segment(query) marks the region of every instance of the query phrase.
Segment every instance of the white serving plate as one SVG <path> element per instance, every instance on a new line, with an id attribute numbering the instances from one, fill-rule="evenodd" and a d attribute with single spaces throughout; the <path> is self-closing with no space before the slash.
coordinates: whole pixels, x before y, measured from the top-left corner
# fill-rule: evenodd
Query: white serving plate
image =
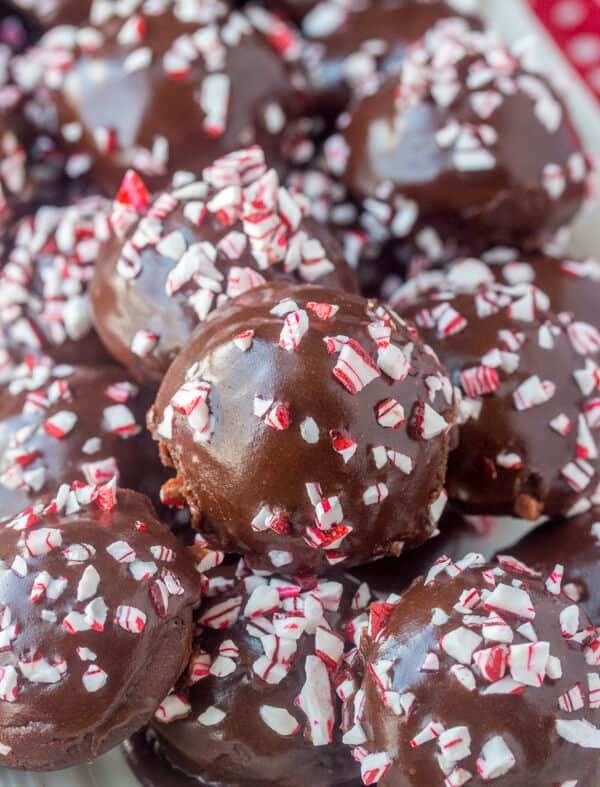
<path id="1" fill-rule="evenodd" d="M 536 38 L 536 50 L 545 69 L 554 74 L 561 74 L 568 86 L 567 97 L 574 119 L 587 148 L 600 161 L 600 110 L 576 74 L 564 60 L 559 51 L 522 0 L 480 0 L 487 22 L 512 43 L 530 34 Z M 0 767 L 0 787 L 139 787 L 139 782 L 131 772 L 121 751 L 117 749 L 89 764 L 53 773 L 40 774 L 13 771 Z M 589 255 L 600 254 L 597 227 L 600 220 L 600 205 L 584 211 L 574 227 L 569 248 L 574 254 Z M 496 531 L 498 538 L 490 542 L 490 554 L 508 547 L 527 531 L 522 523 L 507 519 Z"/>

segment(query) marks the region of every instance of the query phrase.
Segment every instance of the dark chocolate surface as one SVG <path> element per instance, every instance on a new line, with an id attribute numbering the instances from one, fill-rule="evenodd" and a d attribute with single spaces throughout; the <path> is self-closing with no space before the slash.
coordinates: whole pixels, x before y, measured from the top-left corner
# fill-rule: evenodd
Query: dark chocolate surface
<path id="1" fill-rule="evenodd" d="M 552 311 L 557 314 L 562 313 L 573 315 L 578 319 L 600 328 L 600 262 L 593 258 L 551 257 L 553 256 L 520 254 L 515 250 L 512 258 L 505 262 L 492 265 L 492 269 L 498 281 L 510 285 L 522 282 L 530 283 L 548 295 Z"/>
<path id="2" fill-rule="evenodd" d="M 581 605 L 594 625 L 600 625 L 600 523 L 600 516 L 597 508 L 592 508 L 590 511 L 575 517 L 546 524 L 534 531 L 521 541 L 504 551 L 547 575 L 553 571 L 557 564 L 564 566 L 563 593 Z"/>
<path id="3" fill-rule="evenodd" d="M 40 362 L 31 368 L 19 366 L 17 378 L 4 389 L 0 404 L 0 504 L 4 516 L 15 514 L 39 494 L 50 494 L 61 484 L 83 479 L 91 483 L 105 483 L 115 475 L 121 485 L 143 492 L 158 503 L 160 487 L 168 475 L 161 465 L 155 445 L 145 427 L 145 415 L 152 401 L 153 391 L 142 389 L 131 381 L 125 370 L 115 365 L 91 367 L 67 367 Z"/>
<path id="4" fill-rule="evenodd" d="M 347 105 L 355 92 L 368 91 L 380 74 L 398 71 L 409 46 L 419 40 L 438 20 L 463 15 L 458 7 L 471 5 L 473 11 L 476 3 L 461 3 L 415 0 L 360 0 L 346 4 L 325 0 L 316 3 L 304 17 L 301 28 L 309 43 L 309 72 L 327 116 L 334 119 Z M 477 24 L 475 18 L 469 18 L 469 24 Z"/>

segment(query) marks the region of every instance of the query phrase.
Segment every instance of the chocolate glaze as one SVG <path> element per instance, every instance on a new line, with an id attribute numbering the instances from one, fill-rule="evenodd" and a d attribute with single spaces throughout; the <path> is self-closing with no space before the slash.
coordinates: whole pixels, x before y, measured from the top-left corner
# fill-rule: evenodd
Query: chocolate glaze
<path id="1" fill-rule="evenodd" d="M 585 610 L 593 625 L 600 625 L 600 540 L 596 524 L 600 519 L 598 509 L 594 508 L 582 515 L 566 520 L 555 521 L 538 528 L 514 546 L 505 551 L 546 575 L 553 571 L 557 563 L 564 565 L 563 593 L 579 603 Z"/>
<path id="2" fill-rule="evenodd" d="M 432 344 L 469 401 L 465 403 L 458 447 L 450 456 L 447 479 L 449 497 L 470 513 L 511 514 L 534 520 L 541 515 L 559 516 L 569 510 L 582 496 L 592 494 L 597 480 L 593 436 L 589 456 L 589 470 L 583 488 L 572 486 L 562 474 L 571 463 L 584 456 L 577 447 L 585 425 L 583 412 L 592 390 L 581 384 L 575 375 L 594 362 L 580 353 L 576 339 L 577 323 L 560 327 L 551 314 L 540 310 L 548 307 L 548 299 L 524 284 L 512 290 L 492 285 L 473 293 L 447 291 L 442 287 L 400 311 L 403 316 L 416 321 L 426 341 Z M 514 396 L 525 380 L 537 375 L 540 381 L 549 381 L 557 386 L 554 395 L 546 402 L 518 410 Z M 445 305 L 457 313 L 456 323 L 451 320 L 445 336 L 442 316 L 439 321 L 430 312 Z M 560 414 L 566 415 L 571 425 L 570 433 L 562 435 L 550 423 Z M 516 354 L 490 358 L 487 354 L 495 350 Z M 522 306 L 535 298 L 534 314 Z M 478 309 L 491 311 L 491 315 L 478 317 Z M 467 322 L 462 328 L 457 324 L 461 318 Z M 519 349 L 520 333 L 525 342 Z M 518 361 L 518 369 L 508 371 Z"/>
<path id="3" fill-rule="evenodd" d="M 250 220 L 256 209 L 215 210 L 200 217 L 190 211 L 198 205 L 197 189 L 206 189 L 205 204 L 217 203 L 223 191 L 205 177 L 189 183 L 174 185 L 136 213 L 133 225 L 124 238 L 116 233 L 100 254 L 91 290 L 92 308 L 98 333 L 115 359 L 126 366 L 137 379 L 160 383 L 173 358 L 212 309 L 227 299 L 268 280 L 314 281 L 331 287 L 355 291 L 355 280 L 334 237 L 312 218 L 298 219 L 294 227 L 284 232 L 286 247 L 282 247 L 281 221 L 285 221 L 285 210 L 277 211 L 278 225 L 270 240 L 264 237 L 253 247 L 252 240 L 254 225 Z M 245 159 L 256 158 L 260 164 L 254 181 L 244 180 L 245 193 L 250 195 L 250 188 L 258 188 L 258 175 L 269 181 L 274 200 L 277 204 L 278 180 L 273 170 L 267 173 L 261 151 L 250 150 L 226 157 L 230 167 L 239 158 L 241 170 L 249 167 Z M 302 264 L 291 270 L 285 250 L 302 237 L 322 244 L 321 252 L 311 249 L 312 264 Z M 181 272 L 198 244 L 215 256 L 211 263 L 205 256 L 197 270 L 191 265 L 182 277 Z M 136 339 L 146 331 L 157 337 L 148 351 L 136 349 Z M 171 209 L 162 220 L 156 219 L 156 211 L 169 199 Z M 138 273 L 132 276 L 126 259 L 135 259 Z M 298 196 L 296 208 L 305 211 L 306 198 Z M 162 247 L 169 239 L 176 245 L 173 253 Z M 152 240 L 144 236 L 144 229 L 152 223 Z M 171 283 L 177 275 L 182 281 L 176 286 Z M 240 245 L 236 251 L 228 248 L 234 242 Z M 323 266 L 316 264 L 318 256 L 324 258 Z"/>
<path id="4" fill-rule="evenodd" d="M 30 353 L 48 353 L 59 363 L 103 364 L 111 359 L 93 330 L 87 290 L 100 244 L 108 232 L 106 203 L 98 198 L 88 198 L 66 208 L 45 206 L 16 223 L 6 239 L 0 276 L 0 300 L 3 308 L 0 323 L 2 346 L 19 359 Z M 2 380 L 11 379 L 4 362 Z"/>
<path id="5" fill-rule="evenodd" d="M 156 448 L 145 427 L 145 414 L 152 400 L 153 391 L 141 390 L 132 383 L 124 370 L 116 366 L 76 367 L 53 366 L 40 362 L 31 369 L 19 368 L 17 379 L 4 389 L 0 404 L 0 505 L 4 517 L 19 511 L 40 493 L 51 493 L 61 484 L 85 478 L 90 482 L 105 482 L 117 471 L 119 483 L 149 495 L 158 504 L 160 487 L 167 477 L 161 466 Z M 62 438 L 50 425 L 60 413 L 75 414 L 76 422 Z M 128 426 L 122 433 L 117 432 L 118 426 Z"/>
<path id="6" fill-rule="evenodd" d="M 257 635 L 268 623 L 297 613 L 303 625 L 305 614 L 310 617 L 308 604 L 316 598 L 324 599 L 325 607 L 317 615 L 323 619 L 319 624 L 328 627 L 349 646 L 353 645 L 354 626 L 364 618 L 368 595 L 353 600 L 359 584 L 336 573 L 303 587 L 293 581 L 274 577 L 262 579 L 242 570 L 245 579 L 235 578 L 235 566 L 230 565 L 208 573 L 205 589 L 207 595 L 197 615 L 198 628 L 190 667 L 174 691 L 185 704 L 174 719 L 167 721 L 168 707 L 164 702 L 150 726 L 157 753 L 175 768 L 174 775 L 181 771 L 205 784 L 238 787 L 263 784 L 296 787 L 306 784 L 322 787 L 346 784 L 358 775 L 358 769 L 347 748 L 341 744 L 339 728 L 339 705 L 334 698 L 334 674 L 341 661 L 341 650 L 329 667 L 329 674 L 317 665 L 323 680 L 318 689 L 320 698 L 330 710 L 333 727 L 323 738 L 315 724 L 323 724 L 323 718 L 314 715 L 314 706 L 296 702 L 297 696 L 304 698 L 312 685 L 316 644 L 314 632 L 304 631 L 298 637 L 290 668 L 276 678 L 273 667 L 264 671 L 257 660 L 264 656 L 265 645 Z M 297 721 L 298 729 L 292 734 L 280 734 L 268 724 L 263 711 L 270 706 L 287 711 Z M 251 615 L 247 603 L 268 586 L 286 588 L 275 608 Z M 220 722 L 211 726 L 198 722 L 197 718 L 212 706 L 227 714 Z M 225 618 L 213 618 L 224 606 L 236 610 Z M 202 652 L 210 654 L 207 663 L 200 667 L 194 659 Z M 291 642 L 281 638 L 278 646 L 283 649 Z"/>
<path id="7" fill-rule="evenodd" d="M 43 505 L 36 503 L 37 521 L 30 513 L 25 532 L 23 519 L 7 520 L 0 526 L 0 551 L 3 564 L 3 608 L 11 613 L 7 629 L 16 625 L 16 636 L 7 637 L 8 647 L 3 649 L 3 695 L 0 701 L 0 722 L 2 729 L 2 765 L 33 770 L 51 770 L 85 762 L 116 745 L 148 720 L 184 667 L 190 651 L 192 607 L 198 602 L 200 587 L 193 561 L 157 518 L 147 498 L 133 491 L 119 491 L 114 502 L 114 492 L 104 488 L 93 503 L 82 502 L 92 488 L 80 489 L 81 510 L 71 514 L 64 513 L 64 496 L 45 514 Z M 57 599 L 45 571 L 58 583 L 63 576 L 67 582 Z M 127 547 L 135 552 L 135 560 L 119 558 Z M 28 669 L 18 663 L 31 661 L 36 655 L 41 661 Z M 31 592 L 40 600 L 31 601 Z"/>
<path id="8" fill-rule="evenodd" d="M 600 299 L 600 262 L 592 258 L 580 259 L 554 257 L 543 255 L 523 255 L 515 251 L 510 260 L 491 266 L 499 282 L 510 284 L 521 282 L 529 282 L 549 296 L 552 310 L 556 313 L 566 313 L 574 315 L 578 319 L 600 328 L 600 313 L 598 306 Z"/>
<path id="9" fill-rule="evenodd" d="M 68 130 L 64 141 L 70 151 L 87 157 L 94 177 L 109 195 L 115 193 L 126 169 L 133 167 L 147 177 L 153 190 L 167 185 L 173 172 L 182 169 L 197 171 L 227 152 L 255 142 L 265 147 L 274 166 L 284 168 L 282 150 L 293 121 L 302 113 L 305 79 L 293 61 L 299 48 L 291 30 L 261 9 L 248 14 L 265 33 L 256 31 L 248 17 L 237 11 L 229 14 L 227 4 L 216 0 L 199 6 L 194 19 L 185 22 L 184 8 L 173 2 L 160 14 L 151 14 L 140 8 L 136 19 L 123 20 L 115 9 L 112 17 L 91 28 L 98 42 L 80 48 L 76 28 L 59 28 L 49 32 L 29 54 L 29 71 L 40 70 L 39 78 L 51 77 L 61 130 Z M 212 23 L 223 52 L 212 42 L 210 68 L 189 38 L 204 31 L 204 47 Z M 58 51 L 66 51 L 70 52 L 68 65 L 59 71 L 48 66 Z M 219 114 L 221 99 L 225 99 L 226 119 Z M 210 107 L 211 117 L 204 113 Z"/>
<path id="10" fill-rule="evenodd" d="M 149 427 L 160 444 L 164 459 L 177 469 L 179 488 L 198 515 L 198 526 L 211 544 L 225 551 L 243 553 L 255 568 L 285 567 L 286 572 L 305 573 L 322 572 L 330 561 L 363 562 L 379 555 L 398 554 L 404 545 L 416 545 L 434 534 L 444 503 L 443 485 L 450 428 L 455 416 L 452 392 L 441 366 L 409 326 L 371 300 L 321 287 L 278 284 L 253 290 L 215 312 L 184 348 L 167 373 L 149 416 Z M 352 395 L 354 351 L 366 353 L 373 365 L 377 347 L 368 326 L 377 319 L 388 323 L 393 345 L 406 350 L 413 343 L 409 375 L 400 383 L 372 368 L 373 379 Z M 209 385 L 206 434 L 209 444 L 188 427 L 188 418 L 173 411 L 191 369 L 190 387 Z M 301 312 L 297 317 L 309 323 L 296 351 L 283 349 L 279 344 L 285 319 L 272 313 L 284 299 L 291 299 Z M 403 406 L 405 420 L 377 421 L 376 408 L 386 409 L 394 399 Z M 321 319 L 307 304 L 315 302 L 340 308 L 330 319 Z M 232 340 L 247 329 L 255 331 L 251 346 L 243 352 Z M 328 353 L 325 337 L 337 337 L 351 342 L 345 351 L 333 341 Z M 377 446 L 401 453 L 393 456 L 400 466 L 405 460 L 407 475 Z M 323 512 L 323 531 L 318 526 L 321 495 L 331 512 Z M 348 371 L 350 389 L 341 378 Z"/>
<path id="11" fill-rule="evenodd" d="M 556 728 L 557 718 L 568 725 L 584 720 L 593 725 L 597 738 L 600 710 L 588 707 L 588 672 L 597 673 L 593 628 L 587 636 L 581 633 L 589 621 L 581 609 L 573 627 L 583 638 L 583 646 L 562 633 L 560 616 L 572 602 L 545 589 L 542 580 L 503 564 L 504 573 L 490 584 L 484 579 L 483 568 L 467 568 L 451 579 L 443 570 L 427 585 L 418 579 L 397 603 L 371 606 L 370 637 L 365 637 L 354 671 L 355 689 L 362 683 L 364 698 L 359 727 L 363 734 L 360 755 L 380 753 L 379 759 L 363 760 L 363 780 L 386 787 L 435 787 L 447 783 L 437 756 L 441 751 L 448 752 L 448 773 L 462 768 L 472 775 L 468 783 L 478 787 L 490 783 L 490 767 L 495 763 L 498 769 L 491 780 L 500 787 L 521 787 L 526 784 L 553 785 L 572 779 L 584 784 L 596 784 L 600 775 L 597 742 L 589 748 L 568 741 Z M 503 607 L 494 607 L 507 623 L 505 631 L 513 636 L 509 647 L 521 646 L 522 654 L 510 649 L 502 668 L 502 645 L 476 623 L 466 630 L 467 615 L 486 618 L 497 597 L 486 595 L 503 584 L 509 594 L 518 589 L 510 586 L 514 579 L 522 581 L 535 617 L 531 622 L 539 649 L 549 645 L 549 654 L 559 659 L 563 675 L 553 679 L 544 674 L 540 686 L 534 673 L 516 669 L 532 643 L 518 629 L 524 617 L 514 617 Z M 523 693 L 481 693 L 503 677 L 518 676 Z M 583 706 L 570 709 L 559 707 L 559 697 L 581 684 Z M 449 735 L 439 729 L 430 739 L 409 743 L 430 723 L 441 723 Z M 391 712 L 392 694 L 410 705 L 409 714 Z M 476 592 L 485 596 L 471 608 L 461 607 L 457 602 Z M 496 660 L 491 662 L 480 661 L 477 652 L 496 646 Z M 346 703 L 346 730 L 352 729 L 354 697 Z M 421 668 L 428 653 L 440 659 L 438 668 Z M 471 680 L 472 691 L 450 669 L 459 666 L 463 658 L 462 679 Z M 387 707 L 381 696 L 385 687 L 391 691 Z M 468 749 L 459 748 L 466 729 Z M 479 639 L 468 648 L 467 638 L 475 636 Z M 489 744 L 498 735 L 504 743 Z M 489 680 L 484 678 L 482 669 L 488 669 Z M 449 762 L 454 750 L 458 760 Z M 351 734 L 357 740 L 358 727 Z M 415 697 L 411 705 L 409 691 Z"/>
<path id="12" fill-rule="evenodd" d="M 303 16 L 302 29 L 309 43 L 307 60 L 311 79 L 327 117 L 333 120 L 348 105 L 355 91 L 359 93 L 373 83 L 377 74 L 386 74 L 398 70 L 409 46 L 420 38 L 439 20 L 459 15 L 460 11 L 452 2 L 413 0 L 356 0 L 347 4 L 340 3 L 339 8 L 330 0 L 320 0 Z M 476 19 L 471 17 L 468 24 L 477 25 Z M 461 4 L 477 6 L 477 2 Z"/>
<path id="13" fill-rule="evenodd" d="M 350 191 L 378 215 L 388 211 L 386 222 L 397 237 L 406 237 L 418 220 L 433 225 L 453 222 L 455 238 L 477 238 L 481 232 L 489 244 L 546 238 L 572 219 L 584 199 L 589 168 L 574 128 L 558 96 L 543 77 L 529 73 L 523 64 L 501 46 L 493 33 L 468 30 L 461 20 L 443 20 L 428 32 L 421 45 L 413 48 L 399 75 L 387 78 L 378 89 L 360 100 L 341 124 L 341 139 L 332 147 L 338 150 L 339 168 Z M 490 71 L 485 85 L 474 79 L 482 67 Z"/>

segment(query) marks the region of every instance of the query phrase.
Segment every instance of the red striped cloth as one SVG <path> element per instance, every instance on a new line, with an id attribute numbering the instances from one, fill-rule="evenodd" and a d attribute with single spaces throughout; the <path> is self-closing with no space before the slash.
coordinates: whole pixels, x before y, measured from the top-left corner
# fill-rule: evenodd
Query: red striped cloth
<path id="1" fill-rule="evenodd" d="M 590 90 L 600 101 L 600 0 L 529 0 L 534 11 L 548 30 L 565 55 L 587 84 Z"/>

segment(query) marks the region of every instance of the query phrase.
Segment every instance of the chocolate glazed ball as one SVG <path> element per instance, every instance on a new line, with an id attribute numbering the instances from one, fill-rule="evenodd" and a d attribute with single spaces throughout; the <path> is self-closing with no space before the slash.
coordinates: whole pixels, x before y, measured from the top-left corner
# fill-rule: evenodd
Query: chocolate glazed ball
<path id="1" fill-rule="evenodd" d="M 600 625 L 600 510 L 596 507 L 578 516 L 565 520 L 559 520 L 536 529 L 528 536 L 507 550 L 511 555 L 546 575 L 554 571 L 557 563 L 564 574 L 562 585 L 562 593 L 573 601 L 581 604 L 594 626 Z"/>
<path id="2" fill-rule="evenodd" d="M 341 743 L 339 703 L 335 696 L 335 676 L 345 652 L 356 643 L 367 618 L 365 610 L 369 600 L 369 589 L 336 573 L 304 585 L 277 576 L 263 577 L 238 570 L 234 577 L 235 565 L 209 572 L 205 585 L 205 598 L 197 617 L 197 629 L 192 657 L 185 675 L 157 711 L 145 739 L 174 768 L 173 779 L 180 770 L 207 783 L 229 787 L 247 785 L 288 785 L 292 787 L 341 785 L 358 778 L 359 770 L 348 749 Z M 141 775 L 143 784 L 154 784 L 154 768 Z"/>
<path id="3" fill-rule="evenodd" d="M 368 92 L 377 81 L 381 73 L 389 73 L 398 69 L 410 45 L 421 38 L 438 20 L 478 11 L 479 0 L 451 0 L 447 2 L 433 0 L 356 0 L 352 3 L 341 0 L 320 0 L 304 17 L 301 28 L 309 44 L 307 58 L 310 78 L 321 99 L 323 109 L 332 121 L 345 108 L 355 92 Z M 478 25 L 477 19 L 470 17 L 467 24 Z"/>
<path id="4" fill-rule="evenodd" d="M 340 685 L 346 697 L 344 741 L 352 745 L 360 762 L 364 785 L 379 783 L 382 787 L 430 787 L 466 784 L 481 787 L 491 782 L 499 787 L 522 787 L 526 784 L 596 784 L 600 775 L 600 705 L 597 698 L 600 685 L 600 639 L 582 609 L 560 595 L 560 579 L 554 574 L 546 578 L 511 558 L 496 564 L 484 564 L 480 556 L 472 554 L 457 562 L 441 559 L 396 602 L 372 604 L 368 631 L 347 680 Z"/>
<path id="5" fill-rule="evenodd" d="M 543 514 L 557 517 L 569 512 L 583 497 L 593 494 L 598 481 L 598 450 L 592 430 L 595 426 L 594 408 L 600 335 L 595 327 L 576 319 L 563 325 L 548 311 L 549 301 L 545 294 L 529 285 L 512 286 L 484 285 L 474 292 L 455 293 L 443 287 L 400 312 L 404 317 L 415 320 L 425 339 L 433 345 L 463 393 L 459 445 L 449 459 L 447 483 L 449 497 L 470 513 L 511 514 L 533 521 Z"/>
<path id="6" fill-rule="evenodd" d="M 153 189 L 167 186 L 171 173 L 181 169 L 197 171 L 225 153 L 255 142 L 266 148 L 273 166 L 284 169 L 283 147 L 295 119 L 301 115 L 306 81 L 295 63 L 300 46 L 290 29 L 263 9 L 230 13 L 228 5 L 217 0 L 191 5 L 170 0 L 161 11 L 141 6 L 134 14 L 121 17 L 118 6 L 104 6 L 94 25 L 83 28 L 59 27 L 48 32 L 37 47 L 24 56 L 19 70 L 22 79 L 46 83 L 53 90 L 61 129 L 69 149 L 88 158 L 97 182 L 111 195 L 115 193 L 126 170 L 132 166 L 144 175 Z"/>
<path id="7" fill-rule="evenodd" d="M 0 524 L 0 558 L 2 562 L 2 665 L 0 669 L 0 759 L 4 766 L 34 770 L 51 770 L 86 762 L 117 745 L 149 719 L 184 668 L 190 653 L 193 607 L 199 601 L 200 589 L 194 562 L 158 519 L 147 498 L 133 491 L 116 491 L 113 486 L 86 487 L 79 483 L 70 491 L 66 485 L 47 507 L 38 501 L 21 515 Z"/>
<path id="8" fill-rule="evenodd" d="M 149 417 L 149 425 L 166 461 L 176 467 L 178 487 L 197 515 L 198 526 L 213 547 L 244 554 L 255 569 L 285 568 L 286 573 L 318 573 L 339 562 L 358 563 L 423 542 L 433 534 L 445 502 L 444 481 L 450 430 L 455 420 L 454 391 L 432 351 L 425 347 L 412 327 L 374 301 L 320 287 L 279 284 L 255 289 L 214 313 L 180 353 L 167 373 Z"/>
<path id="9" fill-rule="evenodd" d="M 456 236 L 474 239 L 484 233 L 487 243 L 506 243 L 546 239 L 575 216 L 586 194 L 589 166 L 575 131 L 561 101 L 543 77 L 528 70 L 523 62 L 502 47 L 493 33 L 468 30 L 462 20 L 442 20 L 409 52 L 399 75 L 388 78 L 379 89 L 361 100 L 343 120 L 340 135 L 330 142 L 330 153 L 350 190 L 399 239 L 406 237 L 418 222 L 453 226 Z"/>
<path id="10" fill-rule="evenodd" d="M 100 255 L 90 293 L 96 327 L 108 350 L 140 380 L 160 383 L 175 355 L 214 308 L 229 299 L 270 280 L 308 281 L 355 291 L 355 279 L 335 238 L 312 218 L 303 218 L 308 209 L 308 200 L 281 187 L 275 170 L 267 170 L 262 150 L 256 147 L 229 154 L 205 169 L 201 178 L 179 175 L 169 189 L 151 201 L 143 183 L 132 172 L 128 175 L 118 196 L 112 222 L 117 231 Z"/>
<path id="11" fill-rule="evenodd" d="M 89 198 L 67 208 L 45 206 L 18 222 L 6 239 L 0 274 L 0 318 L 1 344 L 4 356 L 8 353 L 14 358 L 22 358 L 28 353 L 49 353 L 56 362 L 92 364 L 107 362 L 110 358 L 93 330 L 88 289 L 101 242 L 109 236 L 107 203 L 98 198 Z M 8 361 L 6 357 L 2 359 L 2 373 Z M 3 373 L 3 379 L 11 376 Z"/>
<path id="12" fill-rule="evenodd" d="M 145 493 L 159 503 L 159 488 L 166 479 L 155 445 L 145 427 L 145 417 L 154 392 L 140 389 L 128 377 L 125 371 L 117 366 L 73 367 L 52 364 L 42 360 L 31 366 L 24 364 L 17 369 L 17 377 L 4 389 L 0 404 L 0 501 L 4 517 L 26 507 L 28 500 L 41 494 L 51 493 L 58 485 L 84 478 L 88 483 L 104 483 L 114 477 L 122 484 Z"/>

